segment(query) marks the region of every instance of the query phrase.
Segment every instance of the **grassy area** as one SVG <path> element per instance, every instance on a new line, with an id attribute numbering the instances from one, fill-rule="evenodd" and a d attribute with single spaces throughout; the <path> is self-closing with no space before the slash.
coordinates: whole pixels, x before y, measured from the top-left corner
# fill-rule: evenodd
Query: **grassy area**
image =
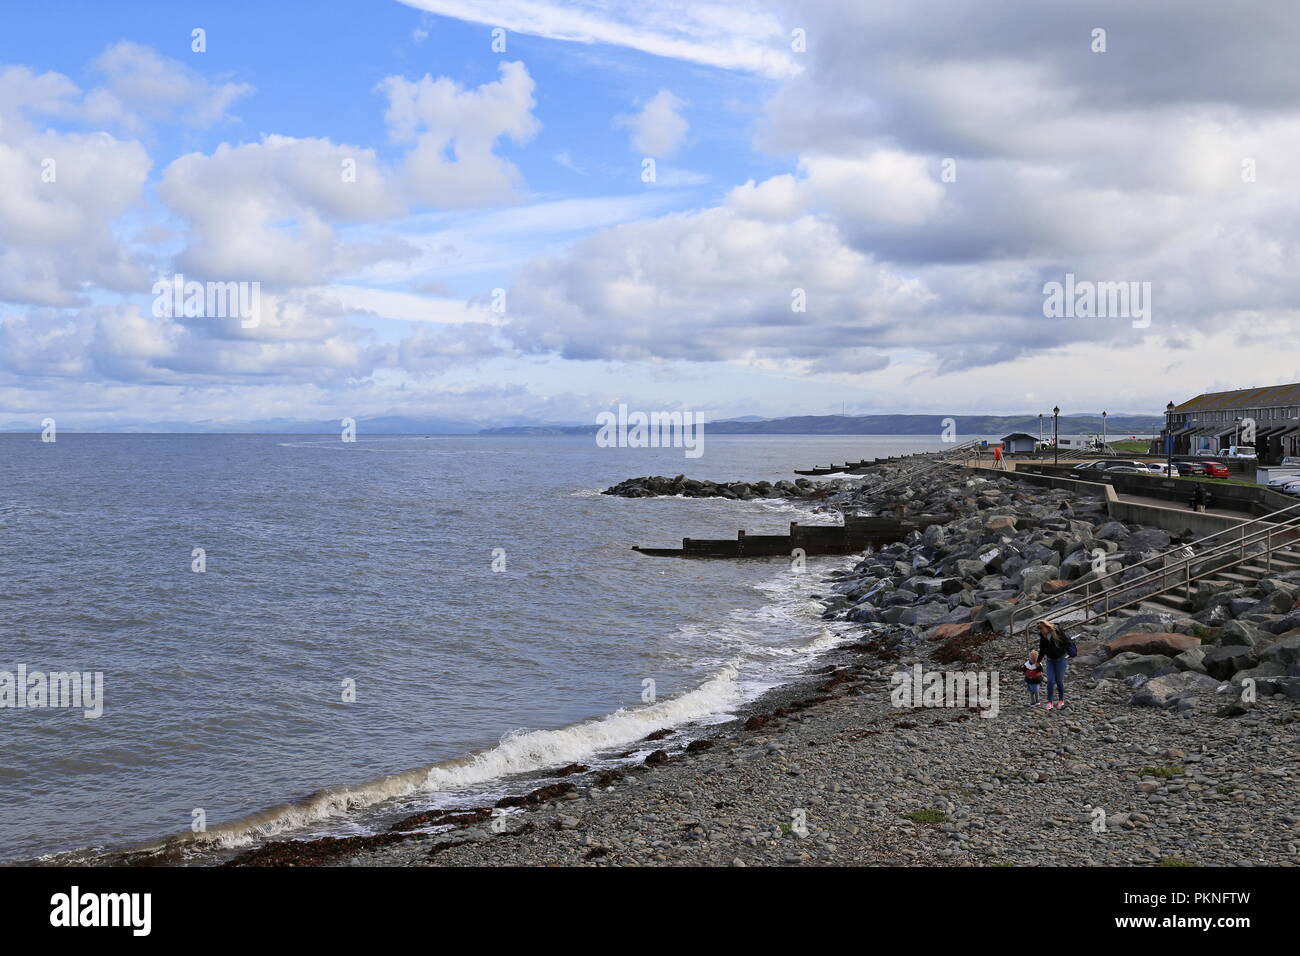
<path id="1" fill-rule="evenodd" d="M 1166 765 L 1157 767 L 1148 766 L 1143 768 L 1139 771 L 1139 776 L 1150 776 L 1167 779 L 1183 774 L 1184 768 L 1182 765 Z"/>
<path id="2" fill-rule="evenodd" d="M 915 811 L 905 814 L 906 818 L 918 823 L 933 824 L 947 822 L 947 816 L 945 812 L 938 810 L 928 809 Z"/>
<path id="3" fill-rule="evenodd" d="M 1110 447 L 1116 451 L 1129 454 L 1148 454 L 1151 442 L 1140 440 L 1119 440 L 1109 442 Z"/>

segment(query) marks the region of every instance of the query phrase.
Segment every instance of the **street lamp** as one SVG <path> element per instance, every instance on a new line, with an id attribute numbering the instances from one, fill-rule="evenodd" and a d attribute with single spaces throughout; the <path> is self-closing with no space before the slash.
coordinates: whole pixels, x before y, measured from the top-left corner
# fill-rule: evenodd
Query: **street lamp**
<path id="1" fill-rule="evenodd" d="M 1175 407 L 1171 400 L 1166 407 L 1166 413 L 1167 419 L 1166 424 L 1167 476 L 1172 476 L 1172 456 L 1174 439 L 1172 425 L 1172 414 Z"/>
<path id="2" fill-rule="evenodd" d="M 1059 463 L 1059 415 L 1060 411 L 1059 406 L 1054 406 L 1053 411 L 1054 440 L 1053 444 L 1054 450 L 1054 465 Z"/>
<path id="3" fill-rule="evenodd" d="M 1107 431 L 1106 426 L 1107 412 L 1103 411 L 1101 415 L 1103 427 L 1102 439 L 1103 437 L 1102 448 L 1102 453 L 1106 454 L 1107 438 Z"/>
<path id="4" fill-rule="evenodd" d="M 1044 417 L 1042 413 L 1039 413 L 1038 417 L 1039 419 L 1039 443 L 1043 442 L 1043 421 Z"/>

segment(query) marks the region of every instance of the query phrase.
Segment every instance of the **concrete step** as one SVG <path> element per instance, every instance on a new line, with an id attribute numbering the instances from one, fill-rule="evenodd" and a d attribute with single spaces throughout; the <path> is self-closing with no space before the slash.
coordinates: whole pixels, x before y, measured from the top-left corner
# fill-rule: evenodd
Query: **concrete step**
<path id="1" fill-rule="evenodd" d="M 1231 570 L 1219 572 L 1201 580 L 1209 580 L 1217 583 L 1254 584 L 1259 580 L 1261 574 L 1252 574 L 1242 573 L 1236 568 Z"/>
<path id="2" fill-rule="evenodd" d="M 1181 590 L 1176 590 L 1153 595 L 1144 600 L 1139 606 L 1148 606 L 1164 611 L 1172 610 L 1184 614 L 1188 609 L 1188 604 Z"/>

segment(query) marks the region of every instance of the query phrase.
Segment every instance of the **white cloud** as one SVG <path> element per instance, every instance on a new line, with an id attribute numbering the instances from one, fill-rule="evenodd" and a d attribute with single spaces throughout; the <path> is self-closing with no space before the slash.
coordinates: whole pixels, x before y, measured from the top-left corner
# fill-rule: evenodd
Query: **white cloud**
<path id="1" fill-rule="evenodd" d="M 205 128 L 223 120 L 234 101 L 251 93 L 254 88 L 244 83 L 213 83 L 178 61 L 163 57 L 150 48 L 126 40 L 111 46 L 93 62 L 92 67 L 106 78 L 107 85 L 91 91 L 86 98 L 84 113 L 87 122 L 104 125 L 120 125 L 132 132 L 141 132 L 151 123 L 172 122 L 195 128 Z"/>
<path id="2" fill-rule="evenodd" d="M 427 75 L 415 82 L 391 75 L 380 85 L 390 101 L 385 115 L 391 137 L 397 142 L 414 143 L 406 157 L 402 181 L 406 197 L 414 203 L 453 208 L 513 201 L 523 178 L 514 164 L 492 153 L 496 141 L 505 135 L 521 144 L 532 138 L 541 126 L 533 115 L 535 84 L 522 62 L 508 62 L 500 64 L 501 79 L 467 91 L 445 76 L 436 80 Z"/>
<path id="3" fill-rule="evenodd" d="M 791 76 L 799 67 L 790 52 L 790 35 L 775 15 L 744 2 L 691 2 L 687 0 L 660 0 L 654 3 L 582 0 L 400 0 L 410 6 L 436 14 L 519 33 L 586 44 L 603 43 L 630 48 L 658 56 L 773 77 Z"/>
<path id="4" fill-rule="evenodd" d="M 35 74 L 19 66 L 0 71 L 0 207 L 0 300 L 52 306 L 79 305 L 88 286 L 131 292 L 147 282 L 147 271 L 113 234 L 114 221 L 141 199 L 151 162 L 141 144 L 116 139 L 107 133 L 79 133 L 37 128 L 37 121 L 52 117 L 74 117 L 81 106 L 75 84 L 57 73 Z"/>
<path id="5" fill-rule="evenodd" d="M 615 117 L 616 125 L 629 128 L 631 147 L 643 156 L 668 157 L 678 150 L 685 138 L 690 125 L 680 112 L 685 103 L 667 89 L 661 89 L 654 97 L 647 101 L 641 111 L 632 115 Z"/>
<path id="6" fill-rule="evenodd" d="M 747 218 L 727 206 L 609 228 L 580 241 L 563 255 L 537 260 L 520 271 L 511 289 L 509 335 L 525 350 L 556 352 L 567 358 L 584 359 L 727 361 L 810 360 L 832 349 L 873 344 L 876 328 L 923 315 L 932 298 L 922 284 L 889 271 L 844 244 L 832 225 L 809 215 L 784 224 Z M 796 311 L 796 289 L 807 299 L 806 311 Z"/>
<path id="7" fill-rule="evenodd" d="M 157 192 L 164 202 L 190 225 L 186 246 L 177 259 L 176 269 L 194 277 L 266 282 L 282 285 L 312 285 L 387 258 L 410 256 L 414 251 L 398 240 L 346 244 L 337 237 L 332 223 L 370 221 L 399 214 L 404 207 L 380 169 L 373 150 L 321 140 L 268 136 L 262 142 L 234 147 L 222 144 L 211 156 L 197 153 L 178 158 L 165 170 Z"/>

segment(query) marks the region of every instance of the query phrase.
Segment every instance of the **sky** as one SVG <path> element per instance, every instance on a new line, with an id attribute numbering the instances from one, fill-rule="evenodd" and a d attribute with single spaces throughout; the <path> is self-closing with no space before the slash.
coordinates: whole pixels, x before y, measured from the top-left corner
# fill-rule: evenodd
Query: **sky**
<path id="1" fill-rule="evenodd" d="M 160 422 L 223 425 L 394 416 L 484 424 L 587 423 L 609 408 L 698 411 L 710 418 L 807 414 L 1155 412 L 1200 392 L 1294 381 L 1300 197 L 1300 8 L 1254 0 L 987 4 L 966 0 L 671 2 L 597 0 L 354 0 L 18 4 L 4 0 L 0 53 L 0 428 L 137 428 Z M 159 291 L 174 282 L 256 289 L 256 312 L 168 312 Z M 1048 309 L 1048 288 L 1131 290 L 1127 310 Z"/>

